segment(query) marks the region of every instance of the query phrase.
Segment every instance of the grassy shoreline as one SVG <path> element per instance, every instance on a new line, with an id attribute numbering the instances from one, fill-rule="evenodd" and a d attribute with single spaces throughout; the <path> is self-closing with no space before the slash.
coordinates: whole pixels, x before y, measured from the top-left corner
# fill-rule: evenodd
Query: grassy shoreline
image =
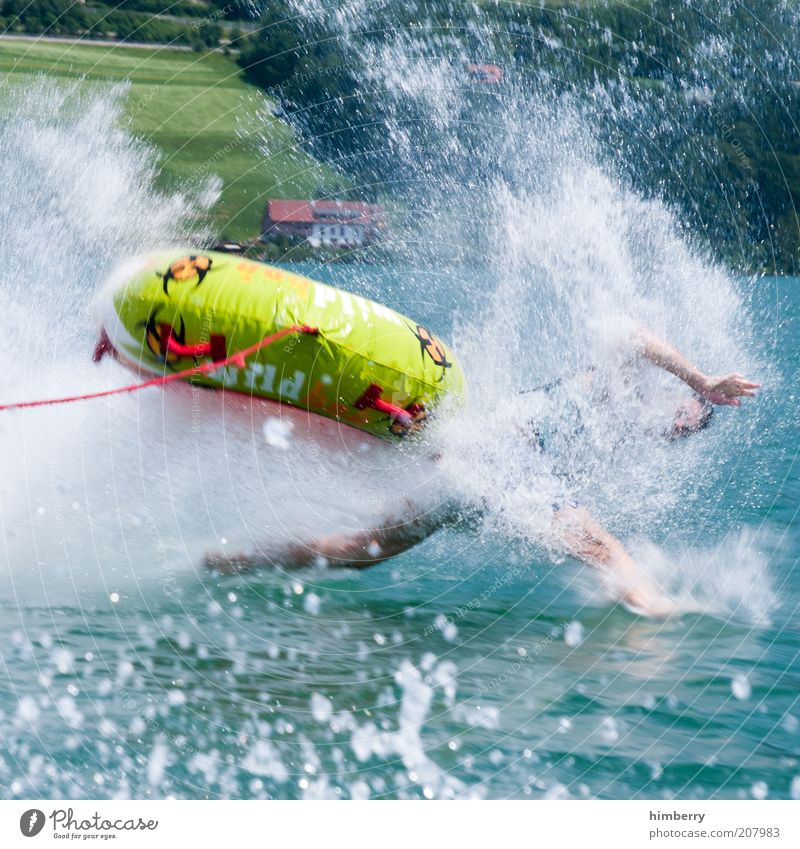
<path id="1" fill-rule="evenodd" d="M 174 188 L 216 173 L 223 181 L 222 196 L 210 213 L 211 224 L 218 234 L 243 241 L 256 238 L 267 198 L 305 197 L 332 191 L 344 184 L 342 177 L 301 150 L 291 128 L 270 113 L 271 102 L 260 90 L 244 81 L 235 61 L 219 52 L 196 53 L 170 48 L 76 43 L 14 38 L 0 40 L 0 71 L 9 84 L 22 83 L 32 74 L 79 81 L 86 86 L 127 81 L 129 86 L 125 102 L 126 125 L 138 137 L 157 147 L 162 153 L 160 185 Z"/>

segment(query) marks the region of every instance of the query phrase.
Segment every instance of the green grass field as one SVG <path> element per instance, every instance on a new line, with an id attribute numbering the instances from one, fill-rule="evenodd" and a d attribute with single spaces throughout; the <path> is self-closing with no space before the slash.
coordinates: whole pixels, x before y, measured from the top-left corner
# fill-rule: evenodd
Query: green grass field
<path id="1" fill-rule="evenodd" d="M 22 81 L 27 74 L 40 73 L 65 79 L 84 79 L 87 86 L 126 80 L 131 83 L 126 105 L 129 128 L 139 137 L 151 142 L 163 153 L 161 184 L 174 187 L 212 173 L 223 179 L 222 196 L 211 214 L 217 234 L 244 241 L 256 237 L 267 198 L 311 197 L 343 187 L 343 179 L 299 149 L 290 127 L 268 113 L 269 102 L 258 90 L 244 82 L 234 61 L 219 53 L 200 54 L 187 51 L 0 39 L 0 73 L 14 81 Z"/>

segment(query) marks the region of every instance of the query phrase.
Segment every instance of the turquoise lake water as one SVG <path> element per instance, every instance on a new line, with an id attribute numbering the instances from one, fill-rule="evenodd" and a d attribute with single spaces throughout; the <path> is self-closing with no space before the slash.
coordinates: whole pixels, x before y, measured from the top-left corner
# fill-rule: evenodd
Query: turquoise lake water
<path id="1" fill-rule="evenodd" d="M 800 338 L 800 279 L 761 279 L 743 286 L 766 381 L 761 396 L 742 410 L 721 410 L 708 433 L 695 438 L 702 467 L 642 531 L 636 485 L 616 491 L 617 509 L 596 507 L 640 556 L 678 570 L 706 605 L 660 621 L 640 617 L 590 592 L 594 580 L 573 563 L 560 563 L 491 525 L 466 520 L 433 536 L 414 550 L 364 573 L 289 575 L 271 572 L 226 578 L 204 572 L 186 540 L 215 514 L 204 502 L 252 467 L 235 445 L 248 442 L 247 429 L 228 429 L 218 466 L 176 437 L 169 404 L 158 396 L 69 413 L 48 412 L 24 425 L 0 421 L 0 437 L 26 462 L 13 487 L 4 486 L 2 506 L 3 576 L 0 616 L 0 796 L 14 798 L 63 797 L 388 797 L 787 798 L 800 795 L 800 573 L 798 369 Z M 450 333 L 442 296 L 454 283 L 443 271 L 440 291 L 428 280 L 428 306 L 415 299 L 415 314 Z M 163 478 L 168 452 L 190 453 L 182 477 Z M 388 274 L 382 289 L 388 302 L 405 307 L 404 294 Z M 353 284 L 346 269 L 316 269 L 317 276 Z M 133 426 L 127 455 L 113 433 Z M 342 477 L 340 498 L 359 503 Z M 173 518 L 182 528 L 178 538 L 163 529 Z M 109 372 L 108 384 L 125 382 L 124 370 Z M 276 521 L 274 502 L 262 522 Z"/>

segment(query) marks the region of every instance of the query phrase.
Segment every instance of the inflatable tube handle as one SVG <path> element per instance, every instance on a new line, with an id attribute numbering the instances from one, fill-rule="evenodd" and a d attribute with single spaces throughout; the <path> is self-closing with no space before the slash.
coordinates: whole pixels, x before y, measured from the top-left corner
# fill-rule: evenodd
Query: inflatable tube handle
<path id="1" fill-rule="evenodd" d="M 105 329 L 101 329 L 100 336 L 94 350 L 92 357 L 93 362 L 97 363 L 101 361 L 106 354 L 110 354 L 114 355 L 114 349 L 112 344 Z"/>
<path id="2" fill-rule="evenodd" d="M 353 404 L 356 409 L 364 409 L 369 407 L 389 415 L 405 427 L 413 423 L 414 417 L 410 412 L 398 406 L 379 398 L 383 390 L 378 384 L 371 384 L 359 399 Z"/>
<path id="3" fill-rule="evenodd" d="M 413 419 L 412 415 L 402 408 L 384 401 L 380 399 L 376 399 L 373 405 L 376 410 L 387 414 L 398 420 L 403 424 L 411 425 Z"/>
<path id="4" fill-rule="evenodd" d="M 209 355 L 215 363 L 225 359 L 227 355 L 224 336 L 216 335 L 211 335 L 210 341 L 191 345 L 185 345 L 176 340 L 172 334 L 172 328 L 168 325 L 161 325 L 161 339 L 167 352 L 183 357 L 201 358 Z"/>

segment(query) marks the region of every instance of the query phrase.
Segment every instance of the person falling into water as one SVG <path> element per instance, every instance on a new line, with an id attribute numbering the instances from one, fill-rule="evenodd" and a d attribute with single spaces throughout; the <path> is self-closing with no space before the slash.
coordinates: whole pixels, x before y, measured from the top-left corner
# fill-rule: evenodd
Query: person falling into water
<path id="1" fill-rule="evenodd" d="M 353 534 L 330 534 L 305 543 L 295 543 L 242 556 L 210 555 L 207 559 L 208 566 L 221 572 L 241 572 L 273 563 L 285 568 L 309 567 L 324 562 L 333 567 L 365 568 L 394 557 L 417 544 L 448 522 L 450 517 L 441 513 L 419 516 L 389 517 L 378 527 Z M 637 612 L 652 615 L 667 615 L 671 606 L 647 580 L 621 542 L 607 530 L 582 506 L 572 503 L 553 505 L 552 535 L 565 553 L 598 570 L 623 603 Z M 754 396 L 759 385 L 736 373 L 716 377 L 708 376 L 691 364 L 680 352 L 645 328 L 640 328 L 633 333 L 631 341 L 634 353 L 677 377 L 693 390 L 694 394 L 678 407 L 668 437 L 683 436 L 701 429 L 708 423 L 713 405 L 740 406 L 742 398 Z"/>

